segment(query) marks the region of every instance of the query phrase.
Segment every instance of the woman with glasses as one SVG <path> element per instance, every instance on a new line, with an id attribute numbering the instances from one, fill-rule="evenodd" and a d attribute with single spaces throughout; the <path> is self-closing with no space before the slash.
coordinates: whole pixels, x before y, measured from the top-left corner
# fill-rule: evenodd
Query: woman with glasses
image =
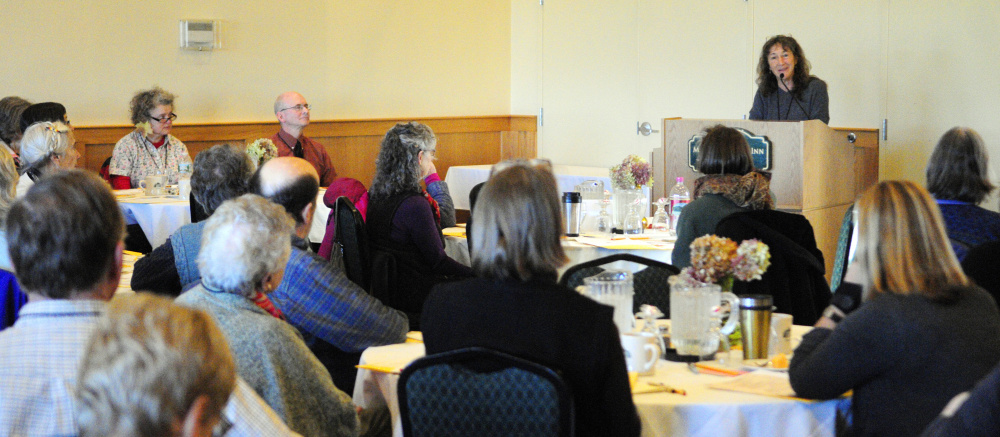
<path id="1" fill-rule="evenodd" d="M 641 425 L 632 398 L 618 331 L 612 320 L 613 309 L 557 284 L 557 269 L 568 261 L 560 242 L 563 221 L 556 183 L 548 165 L 517 161 L 496 166 L 492 175 L 481 190 L 473 214 L 477 226 L 472 230 L 476 245 L 471 257 L 476 278 L 437 286 L 427 299 L 422 314 L 423 334 L 427 355 L 470 347 L 482 347 L 496 350 L 547 366 L 559 373 L 573 392 L 577 436 L 638 436 Z"/>
<path id="2" fill-rule="evenodd" d="M 158 87 L 147 90 L 141 91 L 134 96 L 130 103 L 131 121 L 137 128 L 117 142 L 113 150 L 109 169 L 113 189 L 126 189 L 138 187 L 140 182 L 148 175 L 166 175 L 169 184 L 178 183 L 179 164 L 192 162 L 185 145 L 178 139 L 170 135 L 173 121 L 178 117 L 173 111 L 173 103 L 175 96 Z"/>
<path id="3" fill-rule="evenodd" d="M 448 257 L 444 250 L 444 240 L 441 230 L 449 216 L 454 224 L 454 210 L 445 186 L 436 198 L 421 186 L 421 179 L 431 186 L 427 177 L 436 172 L 433 165 L 436 137 L 429 127 L 419 123 L 399 123 L 388 131 L 382 142 L 380 152 L 376 160 L 376 173 L 369 191 L 369 202 L 366 220 L 370 241 L 375 252 L 373 275 L 373 284 L 385 279 L 389 285 L 383 290 L 373 290 L 373 294 L 389 306 L 407 313 L 413 330 L 419 328 L 419 315 L 425 298 L 433 285 L 458 277 L 472 276 L 471 269 Z M 386 265 L 381 260 L 392 258 L 392 264 Z"/>

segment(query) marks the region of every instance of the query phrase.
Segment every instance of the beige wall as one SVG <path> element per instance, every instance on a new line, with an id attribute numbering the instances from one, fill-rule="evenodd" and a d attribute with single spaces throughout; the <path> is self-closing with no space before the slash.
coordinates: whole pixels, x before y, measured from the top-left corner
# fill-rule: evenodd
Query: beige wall
<path id="1" fill-rule="evenodd" d="M 495 115 L 511 113 L 511 2 L 507 0 L 400 0 L 204 1 L 183 0 L 167 3 L 146 3 L 127 1 L 0 0 L 0 27 L 4 35 L 0 48 L 0 96 L 19 95 L 34 101 L 56 100 L 66 105 L 74 125 L 119 124 L 128 122 L 128 102 L 135 91 L 157 84 L 178 95 L 176 109 L 181 122 L 271 121 L 274 96 L 286 90 L 300 90 L 315 108 L 313 119 Z M 224 20 L 223 50 L 201 53 L 178 50 L 178 20 L 187 18 Z"/>

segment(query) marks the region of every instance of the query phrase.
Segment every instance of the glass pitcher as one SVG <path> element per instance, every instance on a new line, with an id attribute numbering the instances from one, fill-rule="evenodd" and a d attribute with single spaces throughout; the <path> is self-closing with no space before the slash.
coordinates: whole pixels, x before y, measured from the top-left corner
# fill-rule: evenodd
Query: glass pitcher
<path id="1" fill-rule="evenodd" d="M 735 330 L 738 319 L 739 302 L 737 296 L 729 292 L 722 293 L 718 284 L 702 284 L 693 286 L 685 284 L 675 284 L 670 290 L 671 342 L 676 347 L 678 355 L 697 356 L 713 355 L 719 348 L 721 341 L 729 341 L 725 338 Z M 725 324 L 720 327 L 722 316 L 728 304 L 729 315 Z"/>
<path id="2" fill-rule="evenodd" d="M 633 278 L 631 273 L 623 270 L 608 270 L 593 276 L 584 278 L 584 283 L 586 287 L 586 294 L 596 301 L 614 307 L 613 319 L 620 333 L 631 332 L 634 326 L 633 305 Z"/>

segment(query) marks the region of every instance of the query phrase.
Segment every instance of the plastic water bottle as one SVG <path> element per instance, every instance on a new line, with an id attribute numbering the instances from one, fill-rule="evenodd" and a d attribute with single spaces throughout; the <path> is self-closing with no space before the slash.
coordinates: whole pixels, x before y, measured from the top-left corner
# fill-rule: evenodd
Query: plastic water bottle
<path id="1" fill-rule="evenodd" d="M 683 177 L 677 177 L 675 186 L 670 190 L 669 195 L 670 233 L 672 235 L 676 235 L 677 225 L 682 209 L 690 202 L 690 194 L 684 183 Z"/>
<path id="2" fill-rule="evenodd" d="M 191 179 L 193 172 L 193 164 L 191 158 L 185 154 L 178 159 L 178 191 L 177 195 L 181 198 L 187 199 L 190 193 L 191 187 Z"/>

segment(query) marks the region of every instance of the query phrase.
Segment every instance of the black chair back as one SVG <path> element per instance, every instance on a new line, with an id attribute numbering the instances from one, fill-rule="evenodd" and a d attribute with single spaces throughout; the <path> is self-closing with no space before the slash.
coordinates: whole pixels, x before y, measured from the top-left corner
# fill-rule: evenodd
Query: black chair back
<path id="1" fill-rule="evenodd" d="M 370 291 L 371 269 L 371 261 L 369 243 L 364 220 L 349 198 L 341 196 L 337 199 L 335 205 L 336 223 L 335 242 L 341 245 L 343 253 L 343 260 L 346 277 L 368 291 Z"/>
<path id="2" fill-rule="evenodd" d="M 545 366 L 493 350 L 475 347 L 446 352 L 425 357 L 413 362 L 402 371 L 398 384 L 398 394 L 403 433 L 407 437 L 430 436 L 477 436 L 482 437 L 519 435 L 528 436 L 574 436 L 573 400 L 568 387 L 558 374 Z"/>
<path id="3" fill-rule="evenodd" d="M 680 269 L 672 265 L 630 254 L 616 254 L 575 265 L 566 270 L 560 280 L 560 285 L 573 289 L 584 283 L 584 278 L 593 276 L 606 270 L 600 266 L 614 262 L 625 261 L 640 264 L 647 267 L 633 274 L 634 305 L 633 312 L 638 312 L 641 305 L 648 304 L 656 306 L 669 318 L 670 307 L 669 303 L 670 293 L 669 277 L 680 273 Z"/>

